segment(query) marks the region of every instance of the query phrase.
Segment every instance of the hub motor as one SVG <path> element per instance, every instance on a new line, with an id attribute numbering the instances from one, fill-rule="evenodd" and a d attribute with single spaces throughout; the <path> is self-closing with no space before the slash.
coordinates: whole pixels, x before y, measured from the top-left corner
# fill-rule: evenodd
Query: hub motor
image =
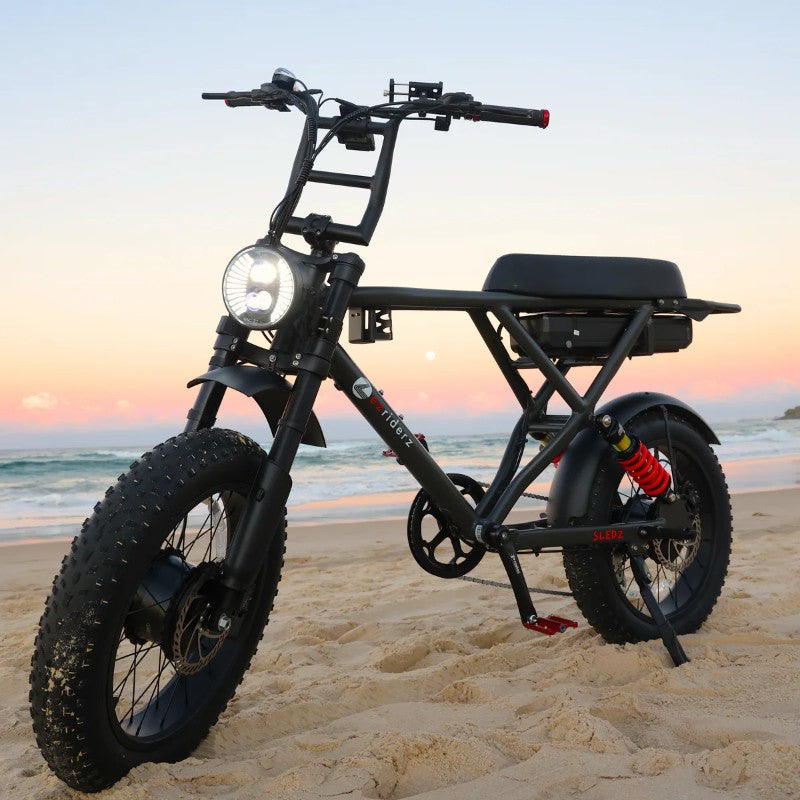
<path id="1" fill-rule="evenodd" d="M 179 674 L 190 675 L 200 671 L 214 658 L 230 630 L 212 630 L 206 622 L 212 605 L 212 595 L 219 572 L 219 565 L 211 562 L 192 568 L 174 552 L 164 551 L 153 562 L 145 578 L 139 586 L 125 623 L 125 635 L 135 644 L 158 643 Z"/>

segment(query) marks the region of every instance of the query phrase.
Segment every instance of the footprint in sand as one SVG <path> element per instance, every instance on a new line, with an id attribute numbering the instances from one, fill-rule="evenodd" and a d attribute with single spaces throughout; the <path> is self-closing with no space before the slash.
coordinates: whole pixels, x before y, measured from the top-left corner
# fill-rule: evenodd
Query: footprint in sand
<path id="1" fill-rule="evenodd" d="M 406 649 L 392 652 L 385 656 L 378 664 L 380 671 L 386 673 L 400 673 L 412 670 L 427 656 L 432 652 L 429 646 L 423 643 L 418 643 Z"/>

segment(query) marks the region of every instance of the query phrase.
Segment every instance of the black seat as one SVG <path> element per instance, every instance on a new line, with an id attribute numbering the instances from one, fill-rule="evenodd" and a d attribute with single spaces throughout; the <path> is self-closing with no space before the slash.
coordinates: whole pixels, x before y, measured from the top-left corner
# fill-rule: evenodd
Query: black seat
<path id="1" fill-rule="evenodd" d="M 668 261 L 642 258 L 509 254 L 499 257 L 489 272 L 483 287 L 484 291 L 509 292 L 551 298 L 608 298 L 633 299 L 686 298 L 683 280 L 677 265 Z"/>

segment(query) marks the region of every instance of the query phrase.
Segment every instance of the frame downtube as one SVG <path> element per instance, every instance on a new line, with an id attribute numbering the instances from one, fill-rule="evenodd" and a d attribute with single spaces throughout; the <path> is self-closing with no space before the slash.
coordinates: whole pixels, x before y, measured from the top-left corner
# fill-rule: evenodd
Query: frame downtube
<path id="1" fill-rule="evenodd" d="M 477 516 L 474 510 L 429 453 L 412 434 L 406 424 L 374 387 L 340 345 L 334 351 L 331 367 L 331 375 L 348 399 L 387 445 L 396 451 L 404 466 L 430 495 L 438 506 L 447 513 L 464 534 L 471 535 Z"/>

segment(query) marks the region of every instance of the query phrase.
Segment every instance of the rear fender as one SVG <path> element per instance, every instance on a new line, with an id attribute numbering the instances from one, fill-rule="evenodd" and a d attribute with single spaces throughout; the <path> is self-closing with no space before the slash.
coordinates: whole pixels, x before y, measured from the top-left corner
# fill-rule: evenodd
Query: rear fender
<path id="1" fill-rule="evenodd" d="M 550 525 L 569 525 L 574 520 L 584 517 L 588 510 L 590 495 L 595 476 L 603 461 L 609 457 L 610 451 L 608 443 L 591 427 L 578 434 L 565 451 L 559 463 L 551 486 L 547 508 L 547 517 Z M 702 417 L 685 403 L 673 397 L 659 393 L 641 392 L 626 395 L 611 401 L 595 412 L 597 417 L 607 413 L 624 425 L 636 416 L 649 409 L 664 407 L 672 413 L 695 425 L 701 435 L 711 444 L 719 444 L 718 438 Z"/>
<path id="2" fill-rule="evenodd" d="M 292 388 L 285 378 L 255 366 L 233 365 L 212 370 L 188 382 L 188 388 L 206 382 L 216 382 L 254 399 L 261 409 L 274 436 Z M 320 447 L 326 447 L 324 436 L 318 419 L 312 412 L 302 439 L 302 443 Z"/>

